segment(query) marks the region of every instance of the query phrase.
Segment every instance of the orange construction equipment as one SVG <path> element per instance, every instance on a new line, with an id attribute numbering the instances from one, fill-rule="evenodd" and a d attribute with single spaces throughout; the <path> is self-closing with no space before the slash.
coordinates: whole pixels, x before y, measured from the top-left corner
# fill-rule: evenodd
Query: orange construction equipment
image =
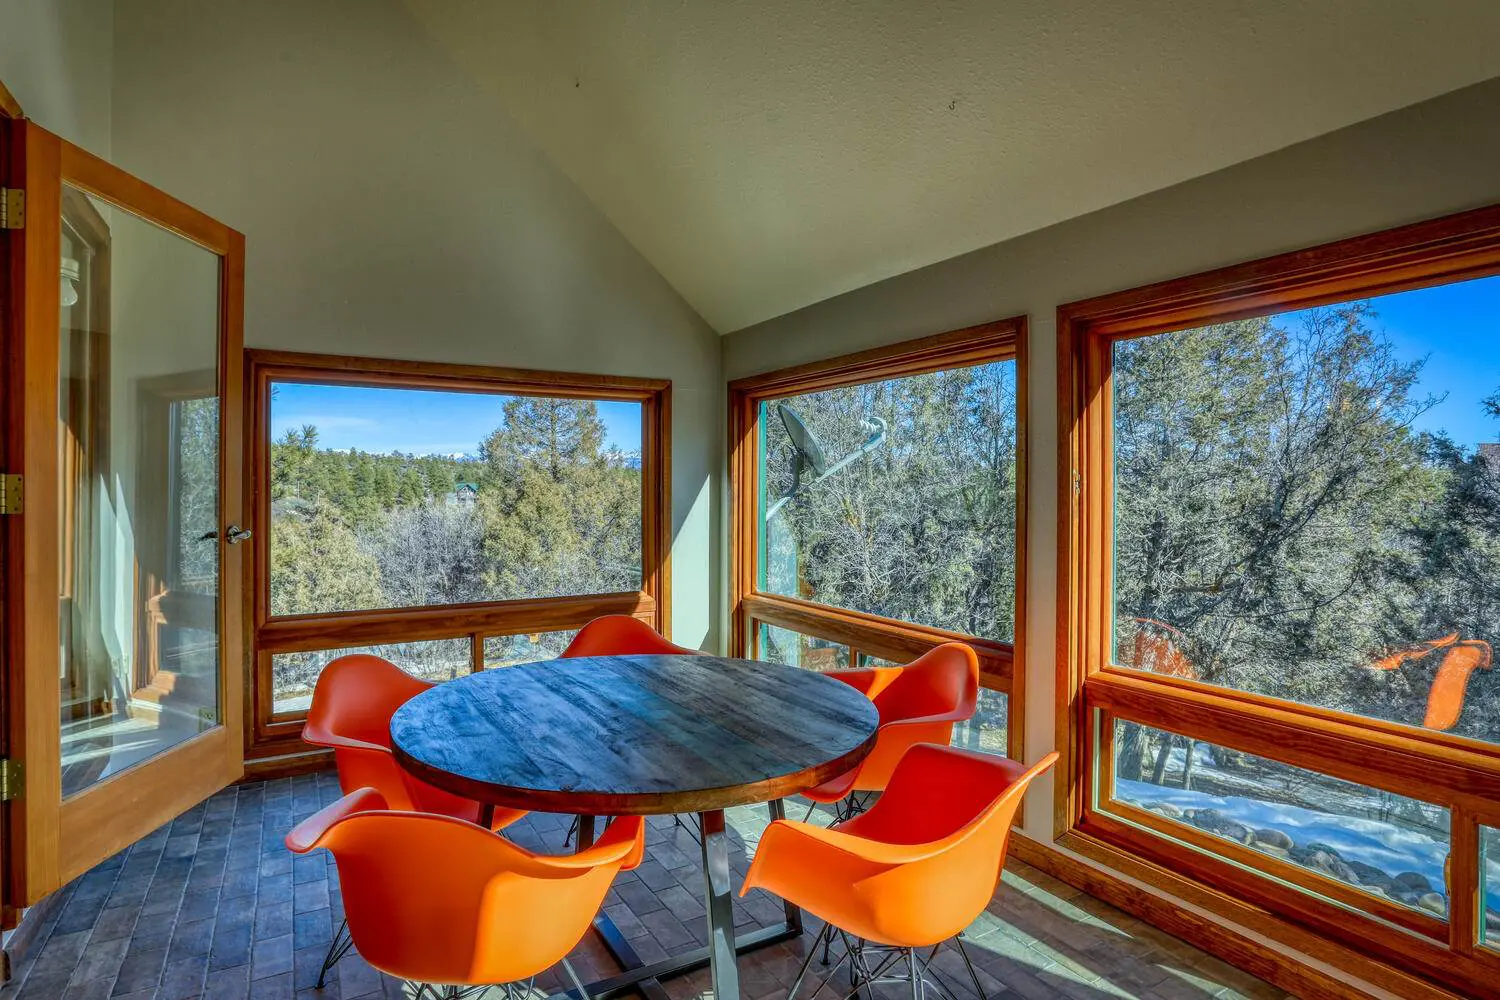
<path id="1" fill-rule="evenodd" d="M 391 749 L 390 720 L 395 711 L 411 698 L 435 685 L 411 676 L 383 658 L 368 654 L 349 654 L 332 660 L 319 675 L 303 732 L 304 742 L 333 749 L 341 789 L 346 795 L 362 788 L 374 788 L 391 809 L 437 813 L 477 823 L 482 805 L 431 786 L 410 774 L 396 762 Z M 323 988 L 328 972 L 351 947 L 346 921 L 334 935 L 320 972 L 316 988 Z M 523 811 L 495 808 L 492 828 L 502 829 L 525 815 Z"/>
<path id="2" fill-rule="evenodd" d="M 665 639 L 649 625 L 635 618 L 624 615 L 609 615 L 594 619 L 582 628 L 562 654 L 562 658 L 576 658 L 580 657 L 667 654 L 702 655 L 701 651 L 678 646 Z"/>
<path id="3" fill-rule="evenodd" d="M 1464 707 L 1470 675 L 1477 669 L 1489 670 L 1492 664 L 1492 650 L 1487 642 L 1477 639 L 1461 640 L 1459 632 L 1453 632 L 1431 641 L 1386 655 L 1369 665 L 1372 670 L 1387 671 L 1398 669 L 1439 649 L 1448 650 L 1440 664 L 1430 685 L 1423 726 L 1430 729 L 1447 730 L 1457 724 Z"/>
<path id="4" fill-rule="evenodd" d="M 338 868 L 349 929 L 362 957 L 374 967 L 395 977 L 422 984 L 417 996 L 456 997 L 462 987 L 526 982 L 561 961 L 583 996 L 587 996 L 566 958 L 589 928 L 619 870 L 639 862 L 644 850 L 644 823 L 640 817 L 623 817 L 614 822 L 593 847 L 573 855 L 537 855 L 475 824 L 445 816 L 388 809 L 377 790 L 359 789 L 300 823 L 286 836 L 286 847 L 299 854 L 322 847 L 332 851 Z"/>
<path id="5" fill-rule="evenodd" d="M 815 941 L 787 997 L 794 997 L 817 945 L 823 944 L 825 963 L 834 934 L 843 936 L 855 989 L 894 981 L 884 973 L 902 966 L 915 995 L 924 977 L 933 975 L 919 952 L 954 938 L 964 952 L 959 934 L 985 910 L 1000 880 L 1011 825 L 1029 783 L 1055 763 L 1059 754 L 1052 752 L 1030 768 L 1009 759 L 946 746 L 917 745 L 901 759 L 884 793 L 868 811 L 828 829 L 787 819 L 773 822 L 761 839 L 740 895 L 762 887 L 824 920 L 827 926 Z M 872 966 L 865 952 L 868 944 L 890 952 Z M 985 994 L 970 964 L 969 970 L 981 998 Z"/>
<path id="6" fill-rule="evenodd" d="M 971 718 L 976 710 L 979 686 L 978 660 L 971 647 L 961 643 L 944 643 L 904 666 L 831 671 L 826 674 L 863 691 L 874 703 L 880 716 L 875 748 L 858 767 L 802 794 L 816 803 L 840 803 L 856 791 L 883 791 L 898 763 L 910 747 L 920 743 L 949 744 L 954 726 Z M 846 819 L 857 808 L 851 800 L 848 809 L 839 809 L 838 819 Z"/>

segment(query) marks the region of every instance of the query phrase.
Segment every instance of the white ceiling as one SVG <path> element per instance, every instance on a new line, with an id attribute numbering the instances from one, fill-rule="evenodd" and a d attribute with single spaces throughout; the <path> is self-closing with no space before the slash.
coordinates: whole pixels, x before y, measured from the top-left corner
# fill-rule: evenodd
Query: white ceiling
<path id="1" fill-rule="evenodd" d="M 661 0 L 406 0 L 442 46 L 485 87 L 711 325 L 726 333 L 857 287 L 1124 200 L 1500 73 L 1500 2 L 1485 0 Z"/>

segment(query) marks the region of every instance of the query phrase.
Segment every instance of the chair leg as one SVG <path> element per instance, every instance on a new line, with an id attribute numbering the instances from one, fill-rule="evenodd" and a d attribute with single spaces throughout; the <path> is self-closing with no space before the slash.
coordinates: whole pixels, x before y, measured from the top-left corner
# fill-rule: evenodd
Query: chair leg
<path id="1" fill-rule="evenodd" d="M 788 1000 L 793 1000 L 804 979 L 809 968 L 813 957 L 818 951 L 819 946 L 831 938 L 832 926 L 825 923 L 808 947 L 807 953 L 787 994 Z M 825 947 L 823 964 L 827 965 L 827 952 Z"/>
<path id="2" fill-rule="evenodd" d="M 961 956 L 975 987 L 977 996 L 982 1000 L 988 1000 L 987 994 L 981 984 L 975 968 L 964 944 L 962 933 L 954 938 Z"/>
<path id="3" fill-rule="evenodd" d="M 340 923 L 323 961 L 315 987 L 320 990 L 325 987 L 327 974 L 336 964 L 353 946 L 352 938 L 348 931 L 347 918 Z"/>
<path id="4" fill-rule="evenodd" d="M 562 960 L 562 965 L 579 993 L 580 1000 L 591 1000 L 590 996 L 576 972 L 570 961 L 565 956 Z"/>

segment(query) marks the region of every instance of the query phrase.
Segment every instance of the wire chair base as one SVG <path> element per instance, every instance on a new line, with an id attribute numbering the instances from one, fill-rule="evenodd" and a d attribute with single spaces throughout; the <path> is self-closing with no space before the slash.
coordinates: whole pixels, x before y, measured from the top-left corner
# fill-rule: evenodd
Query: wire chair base
<path id="1" fill-rule="evenodd" d="M 835 938 L 842 943 L 843 953 L 807 1000 L 816 1000 L 834 981 L 841 969 L 847 970 L 848 988 L 842 992 L 835 986 L 829 1000 L 850 1000 L 878 986 L 901 984 L 910 987 L 912 1000 L 928 1000 L 928 987 L 939 1000 L 964 1000 L 930 965 L 942 945 L 936 946 L 924 957 L 915 949 L 876 945 L 852 936 L 826 923 L 810 944 L 803 962 L 787 994 L 787 1000 L 796 1000 L 814 956 L 822 949 L 822 965 L 829 965 L 831 948 Z M 960 936 L 953 938 L 980 1000 L 989 1000 Z"/>
<path id="2" fill-rule="evenodd" d="M 315 988 L 320 990 L 325 987 L 328 972 L 352 949 L 353 943 L 348 928 L 347 919 L 344 919 L 335 933 L 321 966 Z"/>

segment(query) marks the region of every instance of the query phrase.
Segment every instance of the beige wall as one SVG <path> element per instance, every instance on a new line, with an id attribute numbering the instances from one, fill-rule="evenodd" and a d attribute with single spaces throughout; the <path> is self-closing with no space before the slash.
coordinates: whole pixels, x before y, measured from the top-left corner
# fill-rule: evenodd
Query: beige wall
<path id="1" fill-rule="evenodd" d="M 117 22 L 113 114 L 115 162 L 247 234 L 246 344 L 255 347 L 661 377 L 673 379 L 673 638 L 690 645 L 716 644 L 717 534 L 714 530 L 722 449 L 717 423 L 723 407 L 718 338 L 585 198 L 434 45 L 401 4 L 390 0 L 132 0 Z"/>
<path id="2" fill-rule="evenodd" d="M 28 116 L 58 135 L 104 157 L 110 154 L 114 0 L 0 0 L 0 77 Z"/>
<path id="3" fill-rule="evenodd" d="M 1058 305 L 1078 299 L 1500 201 L 1500 82 L 1499 78 L 1050 228 L 864 288 L 725 337 L 724 370 L 731 378 L 1018 314 L 1029 314 L 1031 322 L 1028 431 L 1030 492 L 1028 538 L 1027 756 L 1033 759 L 1054 746 L 1054 628 L 1057 444 L 1055 313 Z M 1050 838 L 1050 811 L 1040 805 L 1051 792 L 1047 786 L 1027 814 L 1028 833 Z"/>

